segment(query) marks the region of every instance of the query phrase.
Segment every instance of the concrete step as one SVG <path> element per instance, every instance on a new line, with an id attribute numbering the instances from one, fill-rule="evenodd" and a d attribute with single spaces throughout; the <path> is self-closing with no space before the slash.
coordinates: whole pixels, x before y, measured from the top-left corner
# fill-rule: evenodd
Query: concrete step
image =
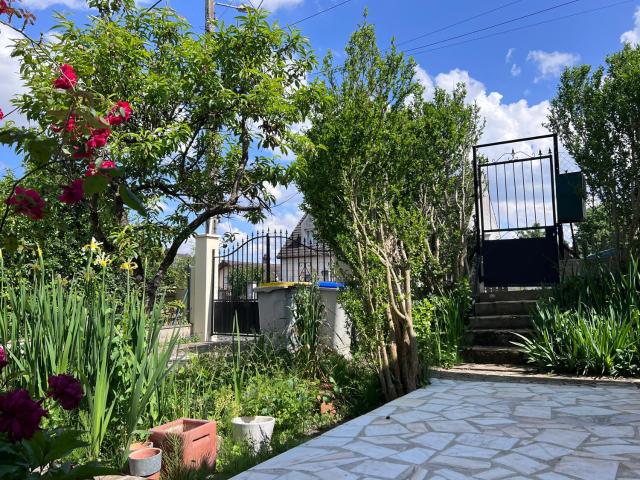
<path id="1" fill-rule="evenodd" d="M 505 364 L 516 365 L 522 365 L 526 364 L 526 358 L 524 353 L 518 347 L 479 346 L 472 346 L 463 350 L 462 357 L 466 362 L 475 363 L 488 364 L 486 363 L 505 365 Z"/>
<path id="2" fill-rule="evenodd" d="M 476 316 L 516 315 L 528 315 L 535 310 L 536 302 L 535 300 L 519 300 L 515 301 L 505 301 L 483 302 L 476 302 L 474 305 L 474 309 Z"/>
<path id="3" fill-rule="evenodd" d="M 470 317 L 469 322 L 469 329 L 527 329 L 532 327 L 532 321 L 530 315 L 495 315 L 491 316 L 480 316 Z"/>
<path id="4" fill-rule="evenodd" d="M 478 294 L 476 301 L 479 302 L 513 301 L 536 300 L 549 291 L 545 289 L 530 289 L 528 290 L 498 291 L 492 292 L 485 292 Z"/>
<path id="5" fill-rule="evenodd" d="M 528 365 L 516 365 L 467 363 L 454 366 L 449 369 L 436 367 L 430 371 L 433 378 L 449 379 L 462 381 L 507 382 L 519 383 L 523 382 L 530 383 L 589 386 L 596 387 L 633 387 L 640 388 L 640 379 L 624 378 L 574 376 L 549 373 L 539 373 L 535 367 Z"/>
<path id="6" fill-rule="evenodd" d="M 531 337 L 532 331 L 529 329 L 517 329 L 513 330 L 497 329 L 477 329 L 473 330 L 468 330 L 465 334 L 465 340 L 467 345 L 478 346 L 496 346 L 509 347 L 513 346 L 513 342 L 521 343 L 522 339 L 517 334 L 527 337 Z"/>

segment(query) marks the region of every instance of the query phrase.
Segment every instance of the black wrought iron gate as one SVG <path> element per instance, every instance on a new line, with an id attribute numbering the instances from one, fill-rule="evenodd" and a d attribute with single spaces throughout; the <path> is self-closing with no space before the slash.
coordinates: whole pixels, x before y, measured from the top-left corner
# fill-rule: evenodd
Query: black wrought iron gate
<path id="1" fill-rule="evenodd" d="M 336 280 L 336 268 L 333 254 L 329 247 L 311 237 L 306 237 L 295 229 L 290 236 L 286 231 L 272 232 L 266 231 L 254 233 L 237 241 L 229 241 L 214 255 L 213 286 L 214 303 L 211 320 L 213 333 L 222 334 L 233 333 L 234 318 L 237 314 L 239 331 L 242 334 L 258 333 L 260 329 L 257 289 L 260 285 L 271 282 L 309 282 L 313 280 L 332 282 Z"/>
<path id="2" fill-rule="evenodd" d="M 479 277 L 485 287 L 534 286 L 553 284 L 559 282 L 559 260 L 562 241 L 562 229 L 557 220 L 555 177 L 559 174 L 558 155 L 558 141 L 556 135 L 544 135 L 474 146 L 473 150 L 476 214 L 477 251 L 479 255 Z"/>

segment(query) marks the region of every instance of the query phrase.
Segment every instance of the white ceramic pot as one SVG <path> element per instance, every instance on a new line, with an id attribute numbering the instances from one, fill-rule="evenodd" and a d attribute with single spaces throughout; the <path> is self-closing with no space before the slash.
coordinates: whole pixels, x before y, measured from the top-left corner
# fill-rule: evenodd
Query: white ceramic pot
<path id="1" fill-rule="evenodd" d="M 241 417 L 236 417 L 232 419 L 232 423 L 233 437 L 236 442 L 246 442 L 253 446 L 254 450 L 257 452 L 263 448 L 267 448 L 270 443 L 275 423 L 275 418 L 270 416 L 245 416 Z"/>

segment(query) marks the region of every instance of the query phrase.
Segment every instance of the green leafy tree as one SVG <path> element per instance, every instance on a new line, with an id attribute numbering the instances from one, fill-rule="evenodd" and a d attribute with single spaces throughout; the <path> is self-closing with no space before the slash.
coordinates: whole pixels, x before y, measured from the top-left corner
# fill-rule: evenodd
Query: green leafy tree
<path id="1" fill-rule="evenodd" d="M 576 224 L 575 241 L 577 243 L 579 254 L 584 257 L 598 253 L 611 248 L 612 230 L 611 222 L 603 205 L 599 204 L 592 207 L 587 210 L 585 221 Z"/>
<path id="2" fill-rule="evenodd" d="M 119 234 L 125 227 L 129 239 L 146 235 L 150 239 L 142 245 L 163 246 L 161 254 L 147 251 L 149 271 L 143 271 L 144 258 L 137 258 L 137 280 L 146 282 L 151 301 L 183 242 L 208 220 L 219 216 L 241 214 L 256 222 L 275 200 L 267 187 L 287 180 L 286 172 L 271 152 L 276 149 L 286 151 L 293 124 L 304 119 L 309 90 L 303 85 L 304 77 L 315 63 L 306 39 L 294 30 L 286 30 L 268 22 L 264 11 L 250 9 L 232 24 L 219 23 L 213 32 L 198 35 L 192 31 L 189 24 L 169 8 L 137 9 L 129 2 L 101 2 L 98 16 L 91 18 L 88 25 L 79 26 L 61 16 L 55 28 L 57 41 L 39 45 L 47 54 L 35 57 L 29 41 L 19 42 L 14 52 L 22 64 L 21 72 L 27 88 L 14 102 L 25 115 L 45 130 L 52 122 L 47 106 L 50 101 L 51 61 L 71 64 L 86 84 L 86 89 L 96 93 L 95 102 L 104 97 L 127 99 L 134 113 L 129 121 L 112 132 L 107 154 L 120 168 L 122 178 L 88 191 L 84 204 L 91 232 L 110 253 L 118 249 L 113 239 L 126 240 Z M 50 169 L 49 182 L 53 185 L 66 184 L 73 179 L 84 175 L 85 165 L 75 161 Z M 137 197 L 142 202 L 141 215 L 134 215 L 124 206 L 134 203 Z M 106 106 L 95 105 L 97 111 L 106 110 Z"/>
<path id="3" fill-rule="evenodd" d="M 606 57 L 606 66 L 593 69 L 588 64 L 564 70 L 556 97 L 552 100 L 549 118 L 549 127 L 558 132 L 563 143 L 585 175 L 590 192 L 598 198 L 612 225 L 613 244 L 620 253 L 638 253 L 640 225 L 640 106 L 640 46 L 626 45 L 621 51 Z"/>
<path id="4" fill-rule="evenodd" d="M 415 63 L 398 52 L 393 44 L 385 55 L 376 46 L 375 28 L 365 23 L 353 34 L 346 47 L 346 59 L 342 65 L 334 66 L 331 54 L 325 59 L 323 71 L 325 95 L 310 115 L 311 125 L 298 149 L 297 182 L 304 195 L 305 208 L 313 215 L 320 237 L 328 243 L 347 266 L 360 299 L 353 313 L 359 335 L 375 362 L 386 399 L 392 399 L 415 389 L 419 381 L 418 354 L 412 316 L 412 297 L 415 286 L 435 288 L 444 278 L 458 274 L 472 207 L 472 174 L 468 154 L 480 131 L 477 108 L 464 105 L 465 90 L 459 86 L 452 95 L 437 89 L 433 102 L 424 100 L 422 86 L 415 81 Z"/>

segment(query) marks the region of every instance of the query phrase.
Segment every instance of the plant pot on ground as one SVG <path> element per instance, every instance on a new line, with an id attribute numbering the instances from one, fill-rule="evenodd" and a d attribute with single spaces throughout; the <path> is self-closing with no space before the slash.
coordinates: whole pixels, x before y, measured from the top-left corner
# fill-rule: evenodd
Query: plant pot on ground
<path id="1" fill-rule="evenodd" d="M 185 466 L 196 469 L 207 465 L 210 469 L 214 468 L 217 454 L 216 443 L 216 422 L 212 421 L 182 418 L 151 429 L 150 440 L 165 451 L 167 455 L 180 455 Z M 181 452 L 174 452 L 177 448 Z"/>
<path id="2" fill-rule="evenodd" d="M 134 476 L 152 479 L 153 480 L 159 480 L 162 463 L 162 450 L 158 448 L 144 448 L 131 452 L 128 457 L 129 473 Z"/>
<path id="3" fill-rule="evenodd" d="M 145 441 L 147 442 L 135 442 L 131 444 L 129 448 L 129 452 L 132 452 L 146 448 L 153 448 L 153 442 L 149 441 Z"/>
<path id="4" fill-rule="evenodd" d="M 275 418 L 270 416 L 245 416 L 241 417 L 236 417 L 232 419 L 232 425 L 233 437 L 236 442 L 245 442 L 250 444 L 253 448 L 255 452 L 259 452 L 264 448 L 269 448 L 275 423 Z"/>

